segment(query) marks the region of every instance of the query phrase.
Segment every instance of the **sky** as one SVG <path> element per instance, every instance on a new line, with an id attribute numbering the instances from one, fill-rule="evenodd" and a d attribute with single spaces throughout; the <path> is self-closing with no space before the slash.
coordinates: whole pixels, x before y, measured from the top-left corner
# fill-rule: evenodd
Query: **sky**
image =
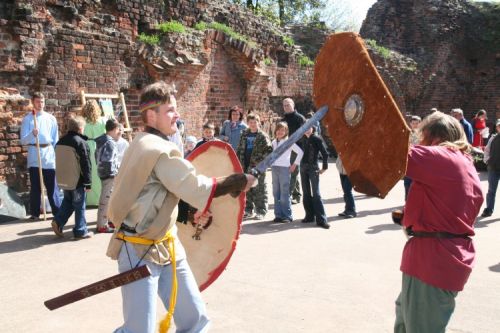
<path id="1" fill-rule="evenodd" d="M 368 9 L 377 1 L 375 0 L 345 0 L 346 4 L 350 6 L 357 22 L 361 23 L 363 21 L 366 16 Z"/>
<path id="2" fill-rule="evenodd" d="M 378 0 L 327 0 L 330 2 L 342 2 L 351 9 L 354 16 L 357 22 L 359 22 L 360 26 L 362 22 L 366 16 L 368 9 Z M 499 0 L 481 0 L 479 1 L 486 2 L 494 2 Z M 478 0 L 474 0 L 472 1 L 476 1 Z"/>

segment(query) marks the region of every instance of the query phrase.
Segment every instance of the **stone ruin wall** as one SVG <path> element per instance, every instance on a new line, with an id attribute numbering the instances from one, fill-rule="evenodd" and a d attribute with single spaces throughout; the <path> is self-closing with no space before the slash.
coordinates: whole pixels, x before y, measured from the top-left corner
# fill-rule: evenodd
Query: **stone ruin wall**
<path id="1" fill-rule="evenodd" d="M 380 45 L 393 50 L 390 57 L 383 57 L 373 51 L 372 55 L 378 68 L 404 114 L 414 114 L 425 116 L 431 108 L 435 107 L 448 114 L 452 108 L 461 107 L 469 120 L 480 108 L 487 111 L 490 125 L 494 126 L 495 119 L 500 118 L 500 5 L 485 4 L 489 14 L 479 10 L 478 6 L 463 0 L 424 0 L 420 1 L 406 0 L 380 0 L 371 7 L 360 31 L 362 38 L 373 39 Z"/>
<path id="2" fill-rule="evenodd" d="M 186 132 L 200 137 L 202 123 L 209 120 L 218 124 L 226 118 L 230 105 L 239 104 L 247 110 L 256 110 L 266 119 L 272 116 L 270 110 L 281 112 L 278 101 L 285 97 L 293 97 L 310 107 L 313 67 L 302 67 L 296 62 L 302 51 L 296 47 L 285 45 L 282 41 L 283 33 L 240 7 L 220 1 L 99 0 L 3 0 L 0 4 L 0 181 L 20 192 L 28 188 L 26 165 L 26 149 L 19 144 L 19 131 L 22 118 L 30 109 L 28 98 L 33 91 L 42 91 L 46 97 L 46 110 L 56 116 L 62 133 L 67 116 L 79 112 L 81 90 L 90 93 L 124 93 L 131 125 L 134 130 L 140 130 L 140 116 L 138 112 L 138 99 L 141 88 L 159 78 L 175 83 L 178 89 L 179 110 L 186 123 Z M 140 32 L 153 33 L 156 23 L 177 19 L 189 28 L 201 21 L 223 23 L 256 42 L 256 46 L 236 41 L 223 33 L 212 30 L 201 32 L 190 30 L 188 34 L 167 34 L 158 47 L 143 44 L 136 39 Z M 272 60 L 270 64 L 264 64 L 265 57 Z"/>

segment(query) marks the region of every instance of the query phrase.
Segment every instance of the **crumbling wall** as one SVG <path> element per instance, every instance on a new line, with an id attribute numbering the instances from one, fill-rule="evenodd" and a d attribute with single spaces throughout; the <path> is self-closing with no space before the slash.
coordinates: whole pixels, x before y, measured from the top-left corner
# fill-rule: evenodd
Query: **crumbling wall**
<path id="1" fill-rule="evenodd" d="M 500 10 L 499 4 L 473 3 L 463 0 L 448 0 L 444 1 L 430 0 L 419 1 L 401 0 L 379 0 L 369 10 L 360 32 L 363 38 L 375 40 L 380 46 L 396 51 L 387 57 L 375 54 L 374 59 L 383 77 L 389 84 L 392 92 L 398 96 L 398 104 L 404 114 L 426 115 L 434 107 L 448 113 L 451 108 L 459 107 L 463 109 L 468 119 L 480 109 L 486 109 L 491 123 L 500 115 L 500 96 L 498 92 L 500 85 Z"/>
<path id="2" fill-rule="evenodd" d="M 113 0 L 5 0 L 0 3 L 0 87 L 4 87 L 0 95 L 2 136 L 0 142 L 0 182 L 26 190 L 26 152 L 19 144 L 19 123 L 28 108 L 28 98 L 33 91 L 42 91 L 46 97 L 46 110 L 56 116 L 62 131 L 67 115 L 80 112 L 80 91 L 91 93 L 124 93 L 132 127 L 136 131 L 141 128 L 138 106 L 140 90 L 146 85 L 160 79 L 174 82 L 178 88 L 179 111 L 186 122 L 187 133 L 199 136 L 203 122 L 209 120 L 219 124 L 227 117 L 227 112 L 232 105 L 239 104 L 246 110 L 262 113 L 264 121 L 271 117 L 272 99 L 291 97 L 311 100 L 312 67 L 298 65 L 298 59 L 302 54 L 300 48 L 283 43 L 284 32 L 244 8 L 222 0 L 207 1 Z M 162 35 L 159 45 L 148 45 L 138 41 L 139 33 L 159 34 L 156 24 L 174 19 L 180 21 L 187 29 L 186 33 L 170 33 Z M 248 38 L 248 42 L 239 41 L 220 31 L 211 30 L 197 31 L 193 28 L 196 22 L 216 22 L 224 24 Z M 11 94 L 19 96 L 19 102 L 12 102 Z M 273 111 L 281 112 L 281 107 Z"/>

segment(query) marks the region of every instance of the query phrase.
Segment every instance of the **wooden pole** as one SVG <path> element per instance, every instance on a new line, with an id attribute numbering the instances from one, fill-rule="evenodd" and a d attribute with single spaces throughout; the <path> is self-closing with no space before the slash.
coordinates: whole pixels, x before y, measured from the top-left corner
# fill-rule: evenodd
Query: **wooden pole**
<path id="1" fill-rule="evenodd" d="M 122 105 L 122 109 L 124 114 L 125 120 L 125 125 L 128 141 L 131 142 L 132 140 L 132 135 L 131 133 L 132 129 L 131 129 L 128 117 L 128 114 L 125 102 L 124 94 L 122 93 L 119 94 L 120 102 Z"/>
<path id="2" fill-rule="evenodd" d="M 40 148 L 38 136 L 39 132 L 35 137 L 36 148 L 37 150 L 38 167 L 40 183 L 41 193 L 42 208 L 43 214 L 43 220 L 46 221 L 46 215 L 45 194 L 45 188 L 43 178 L 43 174 L 41 160 Z M 38 131 L 37 121 L 36 116 L 36 111 L 34 110 L 33 109 L 32 113 L 34 121 L 34 128 Z"/>
<path id="3" fill-rule="evenodd" d="M 85 93 L 82 89 L 81 94 L 81 98 L 82 108 L 84 107 L 86 103 L 86 98 Z"/>

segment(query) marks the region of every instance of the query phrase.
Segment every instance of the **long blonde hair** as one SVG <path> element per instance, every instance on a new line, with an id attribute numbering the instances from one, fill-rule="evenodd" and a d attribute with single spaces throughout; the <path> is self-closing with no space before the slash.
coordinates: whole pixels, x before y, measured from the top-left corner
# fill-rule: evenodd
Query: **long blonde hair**
<path id="1" fill-rule="evenodd" d="M 465 153 L 470 153 L 471 148 L 468 142 L 463 128 L 459 121 L 453 117 L 450 116 L 439 111 L 436 111 L 424 118 L 419 128 L 421 135 L 423 144 L 431 145 L 434 141 L 438 145 L 461 151 Z"/>
<path id="2" fill-rule="evenodd" d="M 95 124 L 101 116 L 102 112 L 100 107 L 96 100 L 92 99 L 88 100 L 82 110 L 82 115 L 88 123 Z"/>

